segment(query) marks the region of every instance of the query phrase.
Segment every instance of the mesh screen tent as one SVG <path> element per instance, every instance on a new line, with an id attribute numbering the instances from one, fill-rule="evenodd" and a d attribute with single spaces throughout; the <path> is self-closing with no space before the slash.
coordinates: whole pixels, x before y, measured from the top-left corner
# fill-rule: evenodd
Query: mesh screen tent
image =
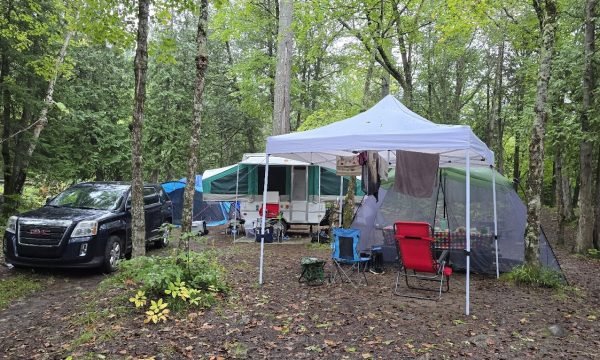
<path id="1" fill-rule="evenodd" d="M 431 197 L 425 198 L 416 198 L 393 190 L 393 175 L 382 187 L 386 190 L 380 193 L 379 202 L 370 196 L 365 198 L 357 212 L 352 226 L 361 229 L 361 250 L 366 250 L 378 245 L 394 245 L 393 228 L 394 221 L 422 221 L 433 225 L 435 240 L 450 249 L 450 260 L 455 270 L 465 270 L 465 197 L 465 170 L 458 168 L 444 168 L 440 172 L 436 186 Z M 493 234 L 494 228 L 492 170 L 488 168 L 471 168 L 471 272 L 490 274 L 496 274 L 496 257 Z M 515 191 L 512 182 L 495 172 L 498 234 L 498 266 L 500 272 L 505 272 L 524 262 L 524 237 L 526 222 L 526 207 Z M 542 233 L 540 241 L 540 257 L 544 265 L 560 271 L 559 265 L 548 242 Z"/>
<path id="2" fill-rule="evenodd" d="M 217 226 L 226 224 L 233 217 L 231 203 L 227 202 L 213 201 L 204 201 L 202 190 L 202 176 L 196 175 L 196 185 L 194 194 L 193 211 L 193 221 L 205 220 L 207 226 Z M 173 205 L 173 223 L 180 226 L 182 217 L 184 192 L 186 184 L 185 178 L 180 180 L 167 182 L 161 185 L 171 200 Z"/>

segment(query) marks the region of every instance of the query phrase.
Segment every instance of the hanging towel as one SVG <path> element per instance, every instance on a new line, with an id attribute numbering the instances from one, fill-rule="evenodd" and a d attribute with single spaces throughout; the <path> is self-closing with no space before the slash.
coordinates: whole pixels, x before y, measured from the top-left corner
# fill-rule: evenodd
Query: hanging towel
<path id="1" fill-rule="evenodd" d="M 431 197 L 436 186 L 437 175 L 439 166 L 439 155 L 404 151 L 396 151 L 396 164 L 394 190 L 411 196 L 420 198 Z"/>
<path id="2" fill-rule="evenodd" d="M 336 156 L 336 175 L 341 176 L 361 176 L 361 166 L 359 163 L 359 158 L 357 154 L 353 156 Z"/>
<path id="3" fill-rule="evenodd" d="M 388 178 L 389 162 L 384 158 L 380 155 L 378 153 L 378 167 L 377 169 L 380 181 L 386 181 Z"/>

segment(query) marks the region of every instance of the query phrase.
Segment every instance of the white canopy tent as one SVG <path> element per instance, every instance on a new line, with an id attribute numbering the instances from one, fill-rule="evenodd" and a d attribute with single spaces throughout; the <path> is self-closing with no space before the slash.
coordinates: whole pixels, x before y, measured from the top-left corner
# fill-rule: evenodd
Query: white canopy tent
<path id="1" fill-rule="evenodd" d="M 274 155 L 335 169 L 336 155 L 347 156 L 363 151 L 377 151 L 391 163 L 395 163 L 395 151 L 399 150 L 440 155 L 440 166 L 451 166 L 464 165 L 466 169 L 466 229 L 470 229 L 470 166 L 483 166 L 494 167 L 494 153 L 474 134 L 468 125 L 443 125 L 434 123 L 414 113 L 392 96 L 388 95 L 370 109 L 353 117 L 312 130 L 268 137 L 266 147 L 264 194 L 266 194 L 268 182 L 269 156 Z M 466 297 L 465 312 L 468 316 L 470 309 L 469 297 L 470 285 L 470 231 L 466 231 Z M 261 241 L 259 283 L 263 284 L 263 265 L 264 237 Z M 265 222 L 263 217 L 260 232 L 264 234 Z M 263 207 L 267 199 L 263 194 Z M 493 235 L 497 234 L 497 226 Z"/>

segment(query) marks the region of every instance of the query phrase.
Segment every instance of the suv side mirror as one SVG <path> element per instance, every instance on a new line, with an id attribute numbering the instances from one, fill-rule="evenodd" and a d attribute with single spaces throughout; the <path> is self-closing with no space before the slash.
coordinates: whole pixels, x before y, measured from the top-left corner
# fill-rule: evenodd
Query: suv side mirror
<path id="1" fill-rule="evenodd" d="M 47 197 L 45 201 L 46 206 L 47 205 L 51 202 L 53 198 L 51 197 Z"/>
<path id="2" fill-rule="evenodd" d="M 132 206 L 131 197 L 128 197 L 128 198 L 125 205 L 125 210 L 130 210 Z"/>

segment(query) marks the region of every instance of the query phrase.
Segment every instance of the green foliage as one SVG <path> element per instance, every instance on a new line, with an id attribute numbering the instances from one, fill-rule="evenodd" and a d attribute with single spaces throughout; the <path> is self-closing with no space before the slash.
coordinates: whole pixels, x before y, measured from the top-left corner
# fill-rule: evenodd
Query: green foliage
<path id="1" fill-rule="evenodd" d="M 354 215 L 355 199 L 356 178 L 353 176 L 351 176 L 349 181 L 348 190 L 344 200 L 344 204 L 342 212 L 342 224 L 344 228 L 350 228 L 351 226 Z"/>
<path id="2" fill-rule="evenodd" d="M 306 245 L 309 250 L 329 250 L 331 249 L 331 245 L 326 243 L 322 243 L 312 242 Z"/>
<path id="3" fill-rule="evenodd" d="M 42 287 L 41 283 L 37 280 L 29 276 L 22 274 L 8 276 L 0 280 L 0 310 L 5 308 L 15 300 L 33 293 Z"/>
<path id="4" fill-rule="evenodd" d="M 145 295 L 145 292 L 141 290 L 139 290 L 134 297 L 129 298 L 129 301 L 133 303 L 134 303 L 135 307 L 138 308 L 146 305 L 147 299 Z"/>
<path id="5" fill-rule="evenodd" d="M 540 287 L 551 288 L 561 288 L 564 284 L 564 280 L 560 272 L 543 266 L 524 265 L 520 265 L 513 268 L 509 273 L 505 275 L 507 279 L 518 285 L 523 285 Z"/>
<path id="6" fill-rule="evenodd" d="M 185 301 L 202 297 L 196 300 L 197 306 L 211 306 L 217 298 L 217 294 L 229 292 L 224 269 L 215 258 L 213 252 L 206 251 L 201 253 L 193 252 L 177 256 L 153 257 L 138 257 L 128 261 L 121 262 L 119 271 L 113 278 L 106 280 L 111 283 L 135 285 L 147 298 L 157 298 L 166 294 L 175 298 Z"/>
<path id="7" fill-rule="evenodd" d="M 165 322 L 167 319 L 170 311 L 167 307 L 169 303 L 164 303 L 162 298 L 157 301 L 151 300 L 151 305 L 148 311 L 145 312 L 146 316 L 144 323 L 148 323 L 151 322 L 155 324 L 161 321 Z"/>
<path id="8" fill-rule="evenodd" d="M 587 252 L 589 257 L 597 259 L 600 259 L 600 250 L 596 249 L 588 249 Z"/>

